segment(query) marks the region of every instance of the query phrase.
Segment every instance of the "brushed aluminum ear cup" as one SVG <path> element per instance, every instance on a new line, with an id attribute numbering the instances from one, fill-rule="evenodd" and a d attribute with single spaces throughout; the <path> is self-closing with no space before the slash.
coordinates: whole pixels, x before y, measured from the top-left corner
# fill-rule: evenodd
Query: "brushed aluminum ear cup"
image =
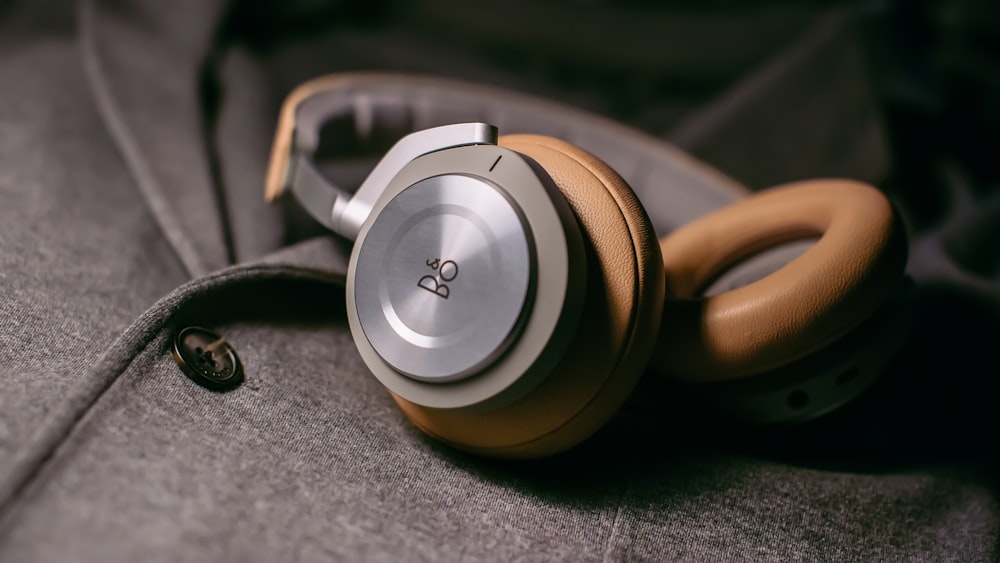
<path id="1" fill-rule="evenodd" d="M 360 230 L 347 271 L 347 313 L 356 345 L 370 371 L 396 396 L 428 408 L 486 411 L 513 402 L 544 381 L 563 354 L 576 328 L 582 307 L 586 261 L 580 230 L 565 199 L 554 192 L 551 180 L 538 175 L 533 165 L 509 149 L 489 144 L 437 150 L 411 160 L 393 176 L 375 204 L 370 218 Z"/>
<path id="2" fill-rule="evenodd" d="M 454 382 L 474 375 L 503 354 L 518 335 L 530 308 L 536 271 L 532 234 L 519 208 L 504 192 L 488 181 L 467 175 L 445 174 L 424 179 L 407 188 L 382 208 L 355 256 L 354 276 L 369 282 L 356 285 L 354 295 L 362 330 L 381 358 L 408 377 L 431 383 Z"/>
<path id="3" fill-rule="evenodd" d="M 463 449 L 497 457 L 542 457 L 570 448 L 600 428 L 627 398 L 645 367 L 655 342 L 663 296 L 663 269 L 655 234 L 639 202 L 623 180 L 603 162 L 575 146 L 553 138 L 529 135 L 502 136 L 500 144 L 527 157 L 546 172 L 574 212 L 587 249 L 586 294 L 579 324 L 561 360 L 535 389 L 511 404 L 482 412 L 429 408 L 396 396 L 397 403 L 415 424 L 430 435 Z"/>

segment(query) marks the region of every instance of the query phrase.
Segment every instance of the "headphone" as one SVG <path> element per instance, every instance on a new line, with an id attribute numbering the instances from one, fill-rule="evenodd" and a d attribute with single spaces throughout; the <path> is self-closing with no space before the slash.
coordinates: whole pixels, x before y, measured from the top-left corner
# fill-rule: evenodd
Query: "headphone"
<path id="1" fill-rule="evenodd" d="M 561 452 L 588 438 L 614 415 L 647 369 L 670 384 L 665 402 L 682 413 L 760 425 L 788 424 L 818 417 L 854 399 L 874 381 L 906 334 L 906 235 L 885 196 L 872 186 L 851 180 L 823 179 L 788 184 L 750 195 L 736 183 L 663 142 L 597 116 L 518 93 L 441 78 L 388 74 L 335 74 L 310 81 L 293 90 L 282 107 L 267 176 L 266 197 L 272 201 L 289 191 L 318 222 L 354 243 L 346 278 L 347 315 L 360 356 L 413 424 L 427 434 L 463 450 L 494 457 L 533 458 Z M 351 194 L 321 172 L 315 156 L 324 130 L 351 131 L 336 142 L 358 145 L 407 130 Z"/>

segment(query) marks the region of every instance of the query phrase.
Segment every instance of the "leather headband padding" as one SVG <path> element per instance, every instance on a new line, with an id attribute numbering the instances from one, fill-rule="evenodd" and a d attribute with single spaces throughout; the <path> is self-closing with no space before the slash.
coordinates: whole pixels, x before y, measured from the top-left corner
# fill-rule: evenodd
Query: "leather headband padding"
<path id="1" fill-rule="evenodd" d="M 672 378 L 690 382 L 734 379 L 770 370 L 826 346 L 865 320 L 882 304 L 903 273 L 907 255 L 905 234 L 884 194 L 869 185 L 847 180 L 810 180 L 767 190 L 695 221 L 660 241 L 668 287 L 660 338 L 654 358 L 656 368 Z M 768 246 L 806 236 L 820 236 L 819 241 L 799 257 L 765 278 L 740 288 L 709 297 L 698 298 L 696 293 L 726 268 Z"/>

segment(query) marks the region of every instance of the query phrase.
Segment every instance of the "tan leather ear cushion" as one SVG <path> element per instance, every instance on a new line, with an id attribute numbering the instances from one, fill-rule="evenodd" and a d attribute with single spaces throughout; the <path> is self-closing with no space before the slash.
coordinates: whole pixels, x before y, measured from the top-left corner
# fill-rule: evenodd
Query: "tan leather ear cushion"
<path id="1" fill-rule="evenodd" d="M 411 420 L 425 432 L 465 450 L 498 457 L 540 457 L 570 448 L 600 428 L 624 402 L 646 366 L 654 344 L 663 300 L 663 269 L 655 234 L 639 202 L 622 178 L 596 157 L 568 143 L 553 138 L 531 135 L 502 136 L 500 144 L 536 161 L 546 170 L 569 204 L 577 218 L 588 250 L 588 274 L 585 302 L 580 325 L 566 353 L 551 375 L 527 396 L 510 405 L 492 411 L 474 413 L 421 407 L 395 396 L 397 402 Z"/>
<path id="2" fill-rule="evenodd" d="M 847 180 L 813 180 L 770 189 L 697 220 L 663 239 L 661 246 L 667 280 L 667 294 L 659 342 L 653 362 L 657 369 L 672 378 L 688 381 L 727 380 L 767 371 L 822 348 L 870 317 L 898 283 L 905 267 L 907 251 L 905 234 L 884 194 L 869 185 Z M 706 298 L 692 297 L 727 267 L 769 246 L 805 236 L 822 236 L 808 251 L 772 274 L 747 286 Z"/>

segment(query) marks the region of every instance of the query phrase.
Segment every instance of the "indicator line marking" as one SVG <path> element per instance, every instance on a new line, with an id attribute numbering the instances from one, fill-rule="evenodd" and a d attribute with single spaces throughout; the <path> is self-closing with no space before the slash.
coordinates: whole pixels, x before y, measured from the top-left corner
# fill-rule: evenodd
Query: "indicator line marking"
<path id="1" fill-rule="evenodd" d="M 502 154 L 497 157 L 496 162 L 495 160 L 493 164 L 489 169 L 489 171 L 492 172 L 497 165 L 501 159 L 503 155 Z"/>

